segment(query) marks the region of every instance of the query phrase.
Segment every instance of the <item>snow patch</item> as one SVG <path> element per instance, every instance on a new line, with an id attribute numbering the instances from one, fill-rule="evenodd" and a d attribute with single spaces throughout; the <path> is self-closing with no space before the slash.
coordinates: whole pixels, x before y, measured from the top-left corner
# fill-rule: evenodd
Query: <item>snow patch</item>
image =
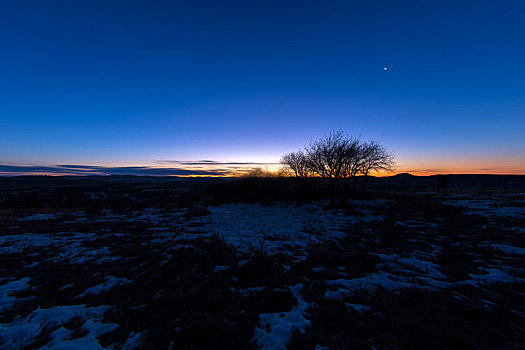
<path id="1" fill-rule="evenodd" d="M 10 324 L 0 324 L 0 348 L 8 350 L 13 349 L 19 349 L 31 343 L 31 341 L 43 331 L 50 328 L 56 328 L 50 335 L 51 341 L 45 346 L 49 348 L 72 349 L 96 349 L 101 347 L 97 340 L 100 335 L 110 332 L 117 328 L 117 324 L 101 324 L 103 313 L 107 311 L 110 307 L 104 306 L 92 307 L 88 308 L 83 305 L 73 305 L 71 306 L 60 306 L 47 309 L 36 309 L 25 318 L 16 317 Z M 79 318 L 87 320 L 82 327 L 89 332 L 83 337 L 71 340 L 71 332 L 62 326 L 74 318 Z"/>
<path id="2" fill-rule="evenodd" d="M 382 271 L 380 272 L 371 274 L 365 277 L 353 279 L 345 279 L 329 280 L 325 283 L 330 286 L 335 286 L 340 287 L 335 291 L 328 291 L 325 293 L 325 297 L 330 298 L 337 298 L 341 299 L 346 295 L 351 293 L 356 290 L 361 289 L 373 291 L 378 287 L 382 287 L 391 290 L 410 287 L 413 285 L 404 281 L 404 279 L 394 275 Z"/>
<path id="3" fill-rule="evenodd" d="M 253 340 L 256 340 L 258 346 L 262 349 L 269 350 L 286 349 L 286 345 L 290 339 L 293 331 L 298 330 L 303 334 L 312 323 L 304 317 L 309 306 L 300 293 L 303 287 L 300 283 L 294 286 L 288 288 L 297 300 L 297 305 L 292 308 L 289 312 L 273 313 L 263 314 L 259 315 L 259 322 L 254 332 Z"/>
<path id="4" fill-rule="evenodd" d="M 348 309 L 352 309 L 358 312 L 370 311 L 371 309 L 370 307 L 365 305 L 359 304 L 357 304 L 345 303 L 345 305 Z"/>
<path id="5" fill-rule="evenodd" d="M 28 221 L 47 220 L 56 219 L 58 218 L 58 214 L 33 214 L 19 219 L 19 221 Z"/>
<path id="6" fill-rule="evenodd" d="M 250 294 L 259 292 L 263 291 L 266 287 L 264 286 L 261 286 L 257 287 L 253 287 L 244 289 L 240 289 L 238 290 L 239 294 L 244 295 L 242 296 L 247 296 Z"/>
<path id="7" fill-rule="evenodd" d="M 496 249 L 506 253 L 508 254 L 519 255 L 525 255 L 525 248 L 509 246 L 510 245 L 500 244 L 492 244 L 491 246 Z"/>
<path id="8" fill-rule="evenodd" d="M 30 288 L 29 283 L 30 279 L 31 278 L 27 277 L 22 278 L 22 279 L 5 283 L 0 286 L 0 311 L 4 310 L 12 306 L 18 299 L 10 294 L 13 294 Z"/>
<path id="9" fill-rule="evenodd" d="M 254 250 L 263 249 L 265 253 L 272 254 L 279 252 L 286 252 L 300 256 L 304 256 L 304 251 L 309 243 L 342 238 L 347 234 L 343 230 L 351 224 L 381 220 L 380 216 L 373 215 L 373 211 L 366 209 L 358 208 L 356 209 L 366 215 L 360 216 L 347 215 L 344 210 L 326 209 L 327 202 L 320 201 L 299 206 L 287 203 L 280 203 L 273 205 L 266 205 L 242 203 L 226 204 L 207 208 L 211 214 L 191 219 L 185 228 L 191 228 L 192 224 L 199 224 L 198 230 L 202 230 L 203 225 L 210 225 L 210 231 L 215 233 L 242 253 L 249 253 Z M 375 207 L 384 205 L 385 201 L 381 200 L 373 201 L 354 201 L 356 205 L 365 205 Z M 180 239 L 191 239 L 191 234 L 180 235 Z"/>
<path id="10" fill-rule="evenodd" d="M 223 266 L 219 265 L 214 267 L 216 268 L 212 271 L 214 272 L 216 272 L 223 271 L 229 269 L 229 266 Z"/>
<path id="11" fill-rule="evenodd" d="M 508 272 L 502 269 L 494 268 L 489 268 L 484 270 L 488 273 L 480 275 L 470 274 L 471 279 L 460 283 L 463 284 L 470 284 L 475 286 L 479 286 L 479 284 L 498 283 L 508 283 L 525 282 L 525 278 L 519 278 L 511 276 Z M 511 270 L 508 267 L 507 270 Z"/>
<path id="12" fill-rule="evenodd" d="M 487 217 L 494 216 L 507 217 L 511 217 L 520 218 L 525 217 L 525 207 L 500 206 L 496 200 L 488 199 L 462 199 L 460 200 L 448 200 L 443 202 L 443 204 L 452 205 L 469 209 L 464 214 L 474 214 L 481 215 Z"/>
<path id="13" fill-rule="evenodd" d="M 122 348 L 122 350 L 132 350 L 136 349 L 140 347 L 143 341 L 146 334 L 145 330 L 144 332 L 135 333 L 131 332 L 128 338 L 124 344 Z"/>
<path id="14" fill-rule="evenodd" d="M 129 282 L 130 281 L 125 278 L 117 278 L 112 276 L 108 276 L 105 282 L 101 284 L 91 287 L 87 289 L 81 294 L 78 296 L 81 297 L 92 294 L 99 294 L 104 291 L 107 291 L 114 287 L 118 285 L 124 284 Z"/>

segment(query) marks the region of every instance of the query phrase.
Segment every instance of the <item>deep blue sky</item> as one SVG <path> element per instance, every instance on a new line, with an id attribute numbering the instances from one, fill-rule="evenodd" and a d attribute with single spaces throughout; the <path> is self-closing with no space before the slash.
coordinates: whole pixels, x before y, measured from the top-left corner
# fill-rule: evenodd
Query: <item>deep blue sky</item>
<path id="1" fill-rule="evenodd" d="M 335 128 L 370 139 L 377 139 L 394 151 L 401 170 L 461 171 L 484 172 L 525 173 L 525 18 L 525 1 L 241 1 L 235 2 L 163 1 L 39 1 L 5 0 L 0 2 L 0 164 L 25 164 L 158 165 L 157 160 L 278 161 L 281 154 L 294 150 Z"/>

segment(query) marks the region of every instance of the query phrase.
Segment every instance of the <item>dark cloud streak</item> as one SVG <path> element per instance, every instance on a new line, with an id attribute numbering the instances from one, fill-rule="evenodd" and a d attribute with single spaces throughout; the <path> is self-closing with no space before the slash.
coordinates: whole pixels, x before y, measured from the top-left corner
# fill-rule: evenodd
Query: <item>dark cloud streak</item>
<path id="1" fill-rule="evenodd" d="M 227 169 L 215 170 L 207 170 L 179 168 L 169 167 L 171 168 L 149 167 L 144 166 L 122 167 L 90 166 L 88 165 L 61 165 L 39 166 L 9 165 L 0 164 L 0 173 L 4 176 L 29 175 L 78 175 L 82 176 L 91 175 L 125 175 L 148 176 L 226 176 L 231 175 Z"/>

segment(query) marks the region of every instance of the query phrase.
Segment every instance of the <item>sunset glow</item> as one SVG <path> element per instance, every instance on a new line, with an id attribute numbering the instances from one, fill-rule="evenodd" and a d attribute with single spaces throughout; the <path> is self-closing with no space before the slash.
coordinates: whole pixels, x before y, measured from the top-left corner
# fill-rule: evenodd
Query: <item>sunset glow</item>
<path id="1" fill-rule="evenodd" d="M 232 175 L 255 166 L 276 170 L 280 157 L 337 128 L 366 140 L 378 140 L 394 153 L 397 164 L 396 171 L 420 174 L 465 173 L 525 174 L 525 99 L 525 47 L 525 30 L 520 13 L 521 2 L 443 3 L 386 2 L 380 5 L 369 2 L 337 2 L 302 5 L 285 2 L 226 4 L 210 2 L 202 6 L 190 3 L 159 2 L 155 6 L 106 2 L 95 6 L 60 1 L 51 5 L 37 1 L 12 1 L 2 4 L 0 45 L 3 53 L 0 68 L 0 160 L 3 175 L 25 174 L 15 166 L 48 167 L 63 164 L 115 167 L 175 167 L 183 175 Z M 217 164 L 165 164 L 162 160 L 212 160 Z M 55 175 L 76 174 L 62 170 L 48 172 Z M 30 174 L 48 174 L 34 170 Z"/>

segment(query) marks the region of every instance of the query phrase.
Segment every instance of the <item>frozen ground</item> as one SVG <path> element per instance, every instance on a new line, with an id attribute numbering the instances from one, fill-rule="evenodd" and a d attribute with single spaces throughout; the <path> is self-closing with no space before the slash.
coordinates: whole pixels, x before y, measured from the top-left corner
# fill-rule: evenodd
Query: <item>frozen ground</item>
<path id="1" fill-rule="evenodd" d="M 60 306 L 47 309 L 42 309 L 38 308 L 33 311 L 26 317 L 17 317 L 11 322 L 7 324 L 0 324 L 1 345 L 3 349 L 20 349 L 31 345 L 41 332 L 51 327 L 55 330 L 48 335 L 48 340 L 45 344 L 47 348 L 74 349 L 94 349 L 100 347 L 97 338 L 103 334 L 110 332 L 119 326 L 116 324 L 104 324 L 100 322 L 104 312 L 107 308 L 103 306 L 89 308 L 84 305 L 73 305 L 71 306 Z M 68 329 L 66 325 L 74 319 L 81 319 L 85 320 L 82 327 L 85 331 L 81 337 L 74 337 L 72 330 Z"/>
<path id="2" fill-rule="evenodd" d="M 496 216 L 503 217 L 510 217 L 525 218 L 525 204 L 520 200 L 512 201 L 512 198 L 505 197 L 506 201 L 502 201 L 498 196 L 479 196 L 479 198 L 473 199 L 451 199 L 444 202 L 444 204 L 448 204 L 461 207 L 467 209 L 464 213 L 480 215 L 488 217 Z"/>
<path id="3" fill-rule="evenodd" d="M 161 209 L 151 208 L 118 212 L 112 210 L 32 213 L 4 220 L 0 237 L 0 348 L 118 348 L 131 349 L 142 346 L 157 348 L 208 348 L 211 341 L 218 346 L 268 349 L 303 348 L 390 348 L 393 338 L 401 348 L 413 346 L 423 339 L 438 341 L 439 337 L 427 323 L 440 326 L 447 345 L 476 348 L 491 339 L 490 347 L 519 348 L 525 335 L 521 325 L 525 320 L 525 278 L 524 195 L 424 194 L 347 202 L 346 206 L 331 209 L 329 202 L 256 204 L 236 203 L 213 206 Z M 408 339 L 403 329 L 412 331 Z"/>
<path id="4" fill-rule="evenodd" d="M 267 253 L 272 254 L 283 252 L 301 258 L 308 244 L 328 240 L 340 239 L 347 234 L 343 231 L 354 223 L 369 223 L 381 219 L 377 212 L 366 208 L 379 208 L 388 204 L 387 200 L 373 200 L 369 201 L 349 201 L 356 209 L 357 215 L 350 215 L 344 210 L 327 209 L 329 202 L 324 201 L 300 205 L 296 203 L 281 203 L 274 205 L 244 204 L 245 203 L 227 204 L 208 208 L 211 214 L 189 221 L 189 224 L 196 223 L 209 227 L 209 232 L 217 234 L 240 252 L 245 253 L 262 248 Z"/>

